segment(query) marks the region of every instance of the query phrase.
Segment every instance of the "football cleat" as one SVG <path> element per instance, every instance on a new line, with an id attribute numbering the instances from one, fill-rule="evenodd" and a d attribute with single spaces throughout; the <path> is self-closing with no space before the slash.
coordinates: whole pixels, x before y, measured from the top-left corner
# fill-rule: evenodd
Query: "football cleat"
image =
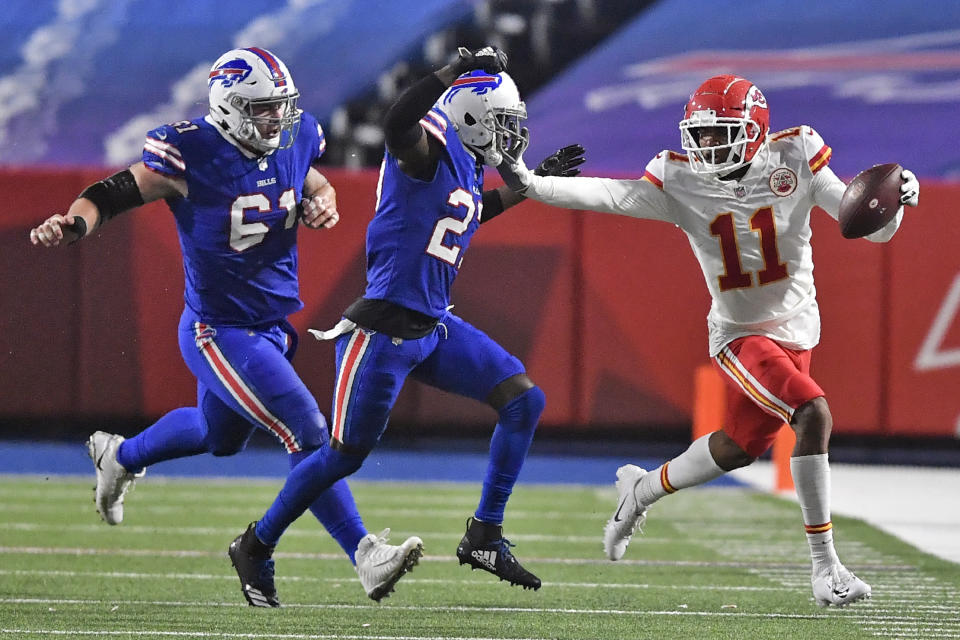
<path id="1" fill-rule="evenodd" d="M 95 491 L 95 500 L 97 511 L 105 522 L 111 525 L 119 524 L 123 519 L 123 504 L 125 495 L 133 486 L 136 479 L 145 476 L 146 468 L 137 473 L 131 473 L 117 461 L 117 453 L 120 445 L 125 439 L 121 436 L 96 430 L 89 438 L 87 442 L 88 453 L 95 466 L 97 481 Z"/>
<path id="2" fill-rule="evenodd" d="M 647 507 L 636 499 L 635 488 L 642 478 L 646 475 L 647 471 L 634 465 L 628 465 L 618 468 L 616 486 L 618 494 L 618 505 L 616 510 L 604 527 L 604 536 L 603 540 L 605 553 L 610 560 L 616 561 L 622 558 L 634 532 L 646 522 Z"/>
<path id="3" fill-rule="evenodd" d="M 272 558 L 274 547 L 268 546 L 258 539 L 255 532 L 256 522 L 252 522 L 243 534 L 234 539 L 228 549 L 228 554 L 239 578 L 244 596 L 250 606 L 259 607 L 281 607 L 274 584 L 274 562 Z"/>
<path id="4" fill-rule="evenodd" d="M 842 565 L 836 564 L 825 571 L 812 577 L 812 587 L 815 601 L 819 607 L 826 607 L 832 605 L 838 607 L 843 607 L 857 601 L 870 598 L 872 594 L 871 587 L 856 576 Z"/>
<path id="5" fill-rule="evenodd" d="M 502 536 L 502 526 L 485 524 L 470 517 L 467 521 L 467 530 L 457 549 L 457 556 L 461 565 L 470 564 L 471 570 L 482 569 L 489 572 L 513 585 L 519 585 L 526 589 L 538 590 L 541 586 L 541 580 L 521 566 L 510 550 L 514 545 Z"/>
<path id="6" fill-rule="evenodd" d="M 398 546 L 387 544 L 387 537 L 391 529 L 387 528 L 377 536 L 373 534 L 367 534 L 359 543 L 355 556 L 357 573 L 368 597 L 378 602 L 384 597 L 388 597 L 401 577 L 412 570 L 422 556 L 423 544 L 419 537 L 411 536 Z"/>

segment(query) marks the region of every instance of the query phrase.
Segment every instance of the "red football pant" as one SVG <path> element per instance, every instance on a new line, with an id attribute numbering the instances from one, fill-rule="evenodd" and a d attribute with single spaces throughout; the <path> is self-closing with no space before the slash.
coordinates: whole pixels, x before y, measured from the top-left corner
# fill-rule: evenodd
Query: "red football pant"
<path id="1" fill-rule="evenodd" d="M 783 423 L 789 423 L 796 408 L 825 393 L 810 375 L 811 350 L 798 351 L 787 348 L 768 338 L 761 336 L 746 336 L 730 342 L 714 357 L 714 362 L 724 374 L 727 384 L 724 432 L 751 457 L 759 457 L 772 445 Z"/>

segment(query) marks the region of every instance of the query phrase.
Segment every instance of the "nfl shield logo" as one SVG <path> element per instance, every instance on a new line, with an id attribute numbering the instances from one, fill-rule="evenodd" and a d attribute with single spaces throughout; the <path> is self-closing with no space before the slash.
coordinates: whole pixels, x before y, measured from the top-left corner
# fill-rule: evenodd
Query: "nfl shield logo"
<path id="1" fill-rule="evenodd" d="M 746 188 L 743 186 L 738 185 L 734 189 L 735 194 L 738 198 L 742 198 L 745 196 L 746 192 Z"/>

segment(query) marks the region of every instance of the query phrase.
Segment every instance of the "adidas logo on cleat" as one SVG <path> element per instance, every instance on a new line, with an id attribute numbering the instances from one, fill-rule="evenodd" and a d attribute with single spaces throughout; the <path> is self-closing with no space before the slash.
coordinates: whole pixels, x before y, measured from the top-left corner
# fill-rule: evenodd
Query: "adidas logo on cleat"
<path id="1" fill-rule="evenodd" d="M 496 572 L 496 566 L 497 552 L 492 550 L 478 550 L 473 551 L 471 555 L 474 559 L 488 570 L 492 572 Z"/>
<path id="2" fill-rule="evenodd" d="M 490 573 L 512 585 L 520 585 L 525 589 L 539 589 L 541 585 L 540 579 L 522 567 L 509 549 L 513 546 L 507 539 L 502 537 L 502 525 L 492 525 L 469 518 L 467 522 L 467 531 L 457 547 L 456 555 L 461 565 L 466 564 L 473 570 L 481 569 Z"/>

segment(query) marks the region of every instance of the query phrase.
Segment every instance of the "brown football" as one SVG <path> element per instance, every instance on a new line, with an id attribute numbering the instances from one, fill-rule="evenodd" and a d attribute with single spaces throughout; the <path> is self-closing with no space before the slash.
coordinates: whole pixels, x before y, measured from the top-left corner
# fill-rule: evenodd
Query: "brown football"
<path id="1" fill-rule="evenodd" d="M 889 163 L 874 166 L 861 172 L 848 184 L 839 206 L 839 223 L 842 235 L 846 238 L 859 238 L 870 234 L 884 227 L 896 214 L 900 206 L 901 166 L 896 163 Z"/>

